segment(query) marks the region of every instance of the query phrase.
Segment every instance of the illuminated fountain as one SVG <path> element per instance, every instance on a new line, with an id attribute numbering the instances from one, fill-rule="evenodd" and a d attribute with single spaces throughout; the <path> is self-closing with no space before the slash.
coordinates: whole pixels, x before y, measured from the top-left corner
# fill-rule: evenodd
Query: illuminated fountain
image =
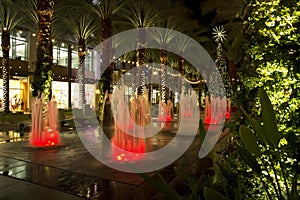
<path id="1" fill-rule="evenodd" d="M 150 113 L 150 107 L 148 101 L 147 95 L 140 95 L 131 97 L 128 107 L 125 97 L 125 88 L 117 90 L 113 93 L 112 98 L 112 108 L 114 116 L 114 134 L 112 138 L 112 144 L 119 148 L 113 148 L 113 157 L 115 160 L 122 161 L 138 160 L 142 158 L 145 151 L 144 126 L 150 122 L 149 111 Z M 130 153 L 125 154 L 123 150 Z M 122 151 L 118 151 L 121 147 Z"/>
<path id="2" fill-rule="evenodd" d="M 173 102 L 172 104 L 171 100 L 167 100 L 167 103 L 165 103 L 161 100 L 160 99 L 159 104 L 158 121 L 165 121 L 167 122 L 172 120 L 173 118 Z"/>
<path id="3" fill-rule="evenodd" d="M 230 108 L 228 112 L 228 104 L 230 107 L 230 102 L 226 101 L 226 98 L 227 97 L 210 97 L 206 96 L 205 105 L 205 112 L 204 110 L 205 116 L 204 123 L 207 124 L 219 124 L 223 122 L 223 118 L 226 117 L 227 120 L 230 116 L 229 114 L 230 112 Z M 224 109 L 226 112 L 227 113 L 223 113 Z M 224 98 L 225 98 L 225 100 L 223 99 Z"/>
<path id="4" fill-rule="evenodd" d="M 59 131 L 57 130 L 58 114 L 57 104 L 56 102 L 54 97 L 53 96 L 52 100 L 47 103 L 47 110 L 44 114 L 43 111 L 43 107 L 45 103 L 42 96 L 42 98 L 34 98 L 32 104 L 32 128 L 30 136 L 30 144 L 34 146 L 53 146 L 59 144 L 59 138 L 60 140 Z"/>
<path id="5" fill-rule="evenodd" d="M 161 121 L 165 121 L 165 118 L 166 120 L 167 114 L 166 103 L 165 103 L 161 100 L 159 101 L 158 114 L 158 120 Z"/>
<path id="6" fill-rule="evenodd" d="M 184 130 L 185 135 L 189 135 L 193 134 L 193 129 L 188 125 L 191 123 L 198 123 L 199 119 L 199 118 L 194 116 L 200 116 L 199 109 L 197 103 L 197 96 L 195 92 L 195 91 L 183 95 L 182 97 L 181 97 L 179 102 L 180 104 L 180 109 L 179 118 L 181 118 L 180 125 L 178 125 L 180 129 Z"/>

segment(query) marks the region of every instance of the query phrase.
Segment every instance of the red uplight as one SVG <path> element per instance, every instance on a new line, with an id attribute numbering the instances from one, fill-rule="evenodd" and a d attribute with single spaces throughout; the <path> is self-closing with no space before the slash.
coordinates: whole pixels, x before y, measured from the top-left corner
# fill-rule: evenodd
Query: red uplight
<path id="1" fill-rule="evenodd" d="M 143 155 L 145 151 L 145 142 L 143 138 L 138 138 L 127 134 L 120 130 L 116 130 L 114 135 L 112 139 L 113 151 L 113 159 L 122 162 L 139 160 L 143 158 Z"/>
<path id="2" fill-rule="evenodd" d="M 31 133 L 30 142 L 31 145 L 39 147 L 52 146 L 57 145 L 59 144 L 60 136 L 58 130 L 54 130 L 48 129 L 50 130 L 45 130 L 41 132 L 43 133 L 35 133 L 33 132 Z"/>

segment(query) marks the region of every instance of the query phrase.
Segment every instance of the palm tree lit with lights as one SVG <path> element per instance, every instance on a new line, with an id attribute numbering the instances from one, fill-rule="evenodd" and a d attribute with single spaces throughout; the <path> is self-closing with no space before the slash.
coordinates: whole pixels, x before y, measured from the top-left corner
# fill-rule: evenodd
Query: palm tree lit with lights
<path id="1" fill-rule="evenodd" d="M 209 77 L 209 82 L 211 86 L 210 96 L 210 100 L 206 96 L 205 119 L 205 123 L 210 123 L 215 124 L 219 123 L 219 118 L 224 118 L 223 114 L 220 116 L 216 116 L 216 113 L 221 109 L 226 107 L 226 113 L 224 113 L 226 118 L 230 118 L 230 101 L 229 99 L 231 95 L 231 85 L 230 81 L 227 67 L 222 46 L 222 43 L 226 38 L 225 30 L 223 26 L 218 26 L 213 29 L 213 37 L 218 44 L 217 51 L 217 57 L 215 61 L 217 69 L 212 72 Z M 220 73 L 223 82 L 218 81 L 214 81 L 218 78 L 218 73 Z M 225 88 L 225 94 L 222 88 L 223 84 Z M 225 97 L 227 101 L 221 101 Z"/>
<path id="2" fill-rule="evenodd" d="M 53 16 L 54 0 L 38 0 L 37 3 L 38 28 L 37 47 L 37 56 L 36 67 L 34 77 L 34 81 L 32 85 L 33 89 L 33 96 L 39 96 L 43 94 L 46 102 L 51 98 L 51 94 L 52 74 L 52 53 L 51 30 L 51 25 Z"/>
<path id="3" fill-rule="evenodd" d="M 102 50 L 102 65 L 105 66 L 109 66 L 106 70 L 103 76 L 108 78 L 108 81 L 105 81 L 103 87 L 103 91 L 107 90 L 111 93 L 113 89 L 114 81 L 113 79 L 114 65 L 110 64 L 112 60 L 111 51 L 110 53 L 111 45 L 111 41 L 106 39 L 108 39 L 112 36 L 113 30 L 113 18 L 120 9 L 124 6 L 125 2 L 126 1 L 120 0 L 93 0 L 92 5 L 88 4 L 88 9 L 97 15 L 100 21 L 101 32 L 100 39 Z"/>
<path id="4" fill-rule="evenodd" d="M 231 83 L 228 71 L 228 69 L 225 58 L 224 57 L 224 51 L 222 47 L 222 44 L 225 40 L 227 35 L 225 34 L 226 32 L 223 26 L 219 27 L 215 27 L 213 30 L 214 38 L 218 45 L 217 48 L 217 55 L 216 64 L 218 68 L 221 75 L 226 92 L 226 94 L 222 94 L 222 95 L 227 97 L 228 100 L 231 96 Z"/>
<path id="5" fill-rule="evenodd" d="M 93 35 L 98 26 L 93 20 L 93 16 L 89 14 L 83 13 L 84 14 L 79 14 L 77 17 L 73 16 L 69 16 L 65 17 L 62 23 L 66 28 L 65 32 L 66 31 L 71 37 L 74 36 L 78 46 L 77 51 L 78 49 L 79 67 L 79 75 L 78 79 L 79 87 L 79 108 L 83 108 L 83 107 L 85 103 L 85 67 L 84 63 L 86 56 L 86 50 L 87 50 L 86 46 L 88 41 Z M 76 12 L 78 13 L 78 9 Z"/>
<path id="6" fill-rule="evenodd" d="M 19 24 L 24 21 L 24 15 L 20 15 L 20 11 L 16 2 L 8 0 L 2 0 L 0 4 L 0 24 L 2 33 L 1 37 L 2 43 L 1 45 L 2 49 L 2 63 L 3 85 L 3 104 L 4 112 L 8 113 L 9 111 L 9 78 L 10 74 L 9 57 L 9 53 L 11 45 L 10 44 L 10 37 L 11 33 L 15 28 Z"/>
<path id="7" fill-rule="evenodd" d="M 146 33 L 143 28 L 154 26 L 156 25 L 159 19 L 158 15 L 152 10 L 150 4 L 148 4 L 142 0 L 142 1 L 135 4 L 133 6 L 128 4 L 128 9 L 124 10 L 125 11 L 120 13 L 120 14 L 125 20 L 131 28 L 142 28 L 139 30 L 138 43 L 138 48 L 137 52 L 138 56 L 138 66 L 141 66 L 145 64 L 146 56 L 146 49 L 144 48 L 146 44 Z M 141 79 L 142 84 L 140 87 L 142 88 L 142 93 L 146 92 L 143 89 L 145 85 L 145 81 L 146 75 L 144 70 L 137 74 L 141 74 Z"/>

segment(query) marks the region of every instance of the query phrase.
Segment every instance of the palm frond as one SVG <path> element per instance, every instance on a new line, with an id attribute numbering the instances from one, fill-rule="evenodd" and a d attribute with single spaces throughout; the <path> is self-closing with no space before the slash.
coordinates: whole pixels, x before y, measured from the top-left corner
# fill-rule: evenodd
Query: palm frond
<path id="1" fill-rule="evenodd" d="M 205 0 L 200 4 L 201 8 L 200 7 L 201 11 L 204 15 L 214 12 L 215 14 L 213 21 L 215 24 L 220 23 L 221 23 L 224 21 L 231 21 L 235 18 L 236 18 L 237 13 L 239 13 L 243 8 L 243 1 L 241 0 L 236 0 L 230 1 L 230 3 L 229 4 L 227 0 Z"/>
<path id="2" fill-rule="evenodd" d="M 89 5 L 85 7 L 92 11 L 99 16 L 100 19 L 105 19 L 110 18 L 114 15 L 124 6 L 126 2 L 123 0 L 102 0 L 99 4 L 95 5 Z"/>
<path id="3" fill-rule="evenodd" d="M 4 27 L 9 31 L 13 30 L 16 26 L 22 23 L 26 18 L 19 12 L 21 11 L 15 1 L 3 0 L 0 4 L 0 24 L 4 29 Z"/>
<path id="4" fill-rule="evenodd" d="M 139 2 L 132 5 L 128 4 L 128 9 L 125 10 L 119 14 L 120 16 L 125 22 L 126 23 L 132 27 L 135 28 L 142 28 L 154 26 L 158 21 L 159 19 L 158 15 L 151 9 L 150 5 L 145 5 L 140 2 Z M 146 10 L 145 8 L 146 6 Z"/>
<path id="5" fill-rule="evenodd" d="M 37 25 L 38 23 L 38 17 L 36 12 L 37 8 L 37 0 L 16 0 L 16 1 L 19 6 L 23 11 L 23 12 L 27 17 L 28 15 L 29 20 L 35 24 Z"/>

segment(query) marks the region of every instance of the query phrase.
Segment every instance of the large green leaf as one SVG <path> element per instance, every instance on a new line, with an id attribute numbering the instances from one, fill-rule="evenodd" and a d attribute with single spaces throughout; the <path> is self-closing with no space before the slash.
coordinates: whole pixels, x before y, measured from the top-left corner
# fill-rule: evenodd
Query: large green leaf
<path id="1" fill-rule="evenodd" d="M 239 153 L 243 160 L 247 161 L 246 162 L 252 169 L 253 170 L 258 174 L 261 174 L 261 170 L 260 166 L 254 157 L 243 147 L 238 145 L 237 148 Z"/>
<path id="2" fill-rule="evenodd" d="M 265 145 L 267 144 L 267 140 L 265 135 L 265 131 L 263 126 L 259 121 L 255 119 L 251 116 L 241 107 L 241 109 L 243 113 L 249 121 L 250 123 L 253 127 L 258 137 L 260 142 Z"/>
<path id="3" fill-rule="evenodd" d="M 262 112 L 262 121 L 263 119 L 265 133 L 268 140 L 269 142 L 270 140 L 270 145 L 274 147 L 277 147 L 280 140 L 280 134 L 278 130 L 275 114 L 271 103 L 265 91 L 266 90 L 264 90 L 260 88 L 259 90 L 260 100 Z"/>
<path id="4" fill-rule="evenodd" d="M 204 139 L 206 135 L 206 130 L 205 132 L 204 124 L 201 118 L 199 121 L 199 136 L 202 143 L 203 143 Z"/>
<path id="5" fill-rule="evenodd" d="M 175 173 L 181 178 L 189 182 L 190 183 L 199 185 L 203 185 L 202 182 L 201 182 L 194 177 L 189 174 L 185 172 L 181 169 L 176 167 L 175 169 Z"/>
<path id="6" fill-rule="evenodd" d="M 263 125 L 258 121 L 256 119 L 252 118 L 251 123 L 251 124 L 253 127 L 255 131 L 256 132 L 260 142 L 265 145 L 269 142 L 266 141 L 268 141 L 266 137 Z"/>
<path id="7" fill-rule="evenodd" d="M 163 181 L 158 180 L 144 173 L 139 173 L 140 176 L 148 183 L 152 186 L 159 190 L 161 192 L 168 196 L 169 199 L 176 200 L 180 200 L 180 196 L 178 194 L 173 188 L 168 185 Z"/>
<path id="8" fill-rule="evenodd" d="M 208 187 L 204 187 L 203 193 L 205 200 L 229 200 L 226 197 L 217 191 L 213 189 Z"/>
<path id="9" fill-rule="evenodd" d="M 145 173 L 136 173 L 140 176 L 150 185 L 152 186 L 167 196 L 168 196 L 169 199 L 179 200 L 181 199 L 179 194 L 170 186 L 169 186 L 159 174 L 157 171 L 156 174 L 159 177 L 157 178 L 152 177 Z M 126 163 L 128 167 L 129 167 L 133 170 L 138 171 L 138 170 L 134 165 L 134 164 L 127 162 L 129 163 Z"/>
<path id="10" fill-rule="evenodd" d="M 230 163 L 226 160 L 224 162 L 219 165 L 219 168 L 221 173 L 226 179 L 229 184 L 235 187 L 238 187 L 238 183 L 236 178 L 234 176 L 232 172 Z"/>
<path id="11" fill-rule="evenodd" d="M 261 153 L 258 146 L 257 142 L 257 138 L 252 132 L 249 128 L 243 125 L 241 125 L 239 129 L 240 137 L 241 135 L 241 140 L 247 150 L 252 153 L 256 156 L 258 157 L 262 154 Z"/>
<path id="12" fill-rule="evenodd" d="M 298 176 L 296 175 L 293 181 L 292 185 L 291 192 L 288 193 L 289 197 L 289 199 L 293 200 L 297 200 L 299 199 L 299 195 L 297 189 L 297 180 Z"/>

